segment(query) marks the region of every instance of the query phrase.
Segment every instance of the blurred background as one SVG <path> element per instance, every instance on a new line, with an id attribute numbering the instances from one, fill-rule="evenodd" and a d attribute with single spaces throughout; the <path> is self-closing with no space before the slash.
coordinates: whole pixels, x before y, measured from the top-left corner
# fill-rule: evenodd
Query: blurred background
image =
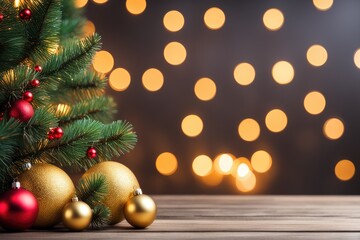
<path id="1" fill-rule="evenodd" d="M 89 34 L 95 31 L 102 35 L 104 49 L 96 54 L 93 65 L 96 70 L 109 76 L 108 94 L 112 95 L 118 103 L 117 119 L 125 119 L 133 124 L 139 139 L 135 149 L 118 160 L 130 168 L 136 175 L 145 192 L 155 194 L 358 194 L 360 177 L 357 173 L 360 157 L 359 144 L 360 124 L 360 78 L 360 0 L 302 0 L 294 1 L 272 0 L 153 0 L 77 0 L 77 6 L 85 10 L 89 19 L 85 29 Z"/>

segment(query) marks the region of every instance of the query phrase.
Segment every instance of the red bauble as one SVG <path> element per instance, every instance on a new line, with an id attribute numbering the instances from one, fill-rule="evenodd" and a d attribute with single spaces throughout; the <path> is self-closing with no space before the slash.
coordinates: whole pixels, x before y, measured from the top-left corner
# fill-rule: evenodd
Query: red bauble
<path id="1" fill-rule="evenodd" d="M 54 130 L 53 136 L 57 139 L 58 139 L 62 138 L 63 134 L 64 134 L 62 128 L 58 127 L 54 128 L 56 129 L 52 129 Z"/>
<path id="2" fill-rule="evenodd" d="M 30 82 L 31 86 L 36 87 L 38 87 L 40 85 L 40 81 L 38 79 L 34 79 Z"/>
<path id="3" fill-rule="evenodd" d="M 10 109 L 9 114 L 10 117 L 16 118 L 23 122 L 26 122 L 32 118 L 34 114 L 34 110 L 31 104 L 28 102 L 24 100 L 17 100 L 17 101 L 13 103 Z"/>
<path id="4" fill-rule="evenodd" d="M 2 22 L 4 17 L 4 16 L 1 12 L 0 14 L 0 22 Z"/>
<path id="5" fill-rule="evenodd" d="M 36 65 L 35 67 L 34 65 L 34 70 L 37 72 L 41 72 L 42 71 L 42 67 L 40 65 Z"/>
<path id="6" fill-rule="evenodd" d="M 87 156 L 90 158 L 95 158 L 97 156 L 97 152 L 95 148 L 93 147 L 89 147 L 87 151 Z"/>
<path id="7" fill-rule="evenodd" d="M 6 229 L 14 231 L 21 231 L 27 229 L 31 227 L 35 221 L 39 210 L 38 203 L 36 199 L 32 193 L 26 190 L 19 187 L 20 184 L 16 186 L 20 188 L 14 188 L 2 194 L 0 198 L 0 226 Z"/>
<path id="8" fill-rule="evenodd" d="M 20 18 L 24 20 L 30 20 L 32 15 L 31 10 L 27 8 L 26 8 L 22 10 L 21 10 L 19 14 Z"/>
<path id="9" fill-rule="evenodd" d="M 29 91 L 25 91 L 27 92 L 24 92 L 22 97 L 23 99 L 24 100 L 28 102 L 31 102 L 33 99 L 33 94 Z"/>
<path id="10" fill-rule="evenodd" d="M 54 140 L 55 138 L 54 134 L 55 132 L 54 128 L 51 128 L 48 133 L 48 139 L 50 140 Z"/>

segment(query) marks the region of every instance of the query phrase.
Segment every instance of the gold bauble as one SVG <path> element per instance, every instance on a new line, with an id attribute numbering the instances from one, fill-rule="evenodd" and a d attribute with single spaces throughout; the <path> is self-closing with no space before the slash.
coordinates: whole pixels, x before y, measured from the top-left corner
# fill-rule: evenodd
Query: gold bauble
<path id="1" fill-rule="evenodd" d="M 132 197 L 133 191 L 138 188 L 139 188 L 139 184 L 135 176 L 131 171 L 131 170 L 124 165 L 117 162 L 109 161 L 105 161 L 97 164 L 90 168 L 82 177 L 85 178 L 94 174 L 102 174 L 105 178 L 108 185 L 108 194 L 105 198 L 103 203 L 108 206 L 111 212 L 110 224 L 116 224 L 120 222 L 124 219 L 123 212 L 123 207 L 128 200 Z"/>
<path id="2" fill-rule="evenodd" d="M 124 214 L 125 218 L 133 227 L 138 228 L 145 228 L 151 224 L 152 224 L 156 217 L 157 209 L 157 207 L 155 203 L 152 198 L 147 195 L 142 194 L 141 189 L 137 189 L 134 194 L 134 197 L 128 200 L 124 207 Z"/>
<path id="3" fill-rule="evenodd" d="M 64 225 L 68 228 L 73 231 L 81 231 L 85 229 L 89 226 L 92 219 L 92 210 L 86 202 L 78 201 L 78 197 L 74 197 L 70 203 L 66 204 L 62 212 L 62 221 Z"/>
<path id="4" fill-rule="evenodd" d="M 53 165 L 44 163 L 37 163 L 28 170 L 25 170 L 18 178 L 22 185 L 22 187 L 33 193 L 39 204 L 39 213 L 33 227 L 40 228 L 48 228 L 53 226 L 61 221 L 62 210 L 75 194 L 75 188 L 73 183 L 69 176 L 61 169 Z"/>

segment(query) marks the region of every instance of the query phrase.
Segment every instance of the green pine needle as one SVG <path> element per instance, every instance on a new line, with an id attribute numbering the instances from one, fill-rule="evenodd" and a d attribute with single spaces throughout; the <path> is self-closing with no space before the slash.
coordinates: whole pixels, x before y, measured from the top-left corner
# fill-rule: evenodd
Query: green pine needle
<path id="1" fill-rule="evenodd" d="M 111 213 L 109 208 L 107 206 L 103 205 L 98 205 L 93 208 L 93 215 L 92 220 L 90 224 L 93 229 L 101 229 L 108 225 L 110 222 Z"/>
<path id="2" fill-rule="evenodd" d="M 101 174 L 92 174 L 92 175 L 85 177 L 81 178 L 78 183 L 76 187 L 76 191 L 77 195 L 82 201 L 86 202 L 89 206 L 93 208 L 95 206 L 101 204 L 101 203 L 104 199 L 108 193 L 108 184 L 107 184 L 105 176 Z"/>

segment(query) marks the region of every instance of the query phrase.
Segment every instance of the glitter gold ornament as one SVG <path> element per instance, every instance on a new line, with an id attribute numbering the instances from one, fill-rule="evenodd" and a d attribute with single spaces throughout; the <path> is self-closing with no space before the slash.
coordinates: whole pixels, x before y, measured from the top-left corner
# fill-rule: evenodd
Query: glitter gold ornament
<path id="1" fill-rule="evenodd" d="M 26 166 L 26 170 L 22 173 L 18 177 L 22 185 L 22 187 L 33 193 L 33 194 L 38 201 L 39 207 L 39 212 L 36 220 L 33 226 L 37 228 L 48 228 L 53 226 L 61 221 L 62 214 L 62 210 L 67 203 L 71 200 L 75 193 L 75 188 L 73 183 L 69 176 L 61 169 L 53 165 L 45 163 L 39 163 L 32 166 L 28 163 Z"/>
<path id="2" fill-rule="evenodd" d="M 110 208 L 111 214 L 110 224 L 114 224 L 118 223 L 124 219 L 123 212 L 123 207 L 128 200 L 132 197 L 133 191 L 138 188 L 139 188 L 139 184 L 135 176 L 131 171 L 131 170 L 124 165 L 117 162 L 109 161 L 105 161 L 97 164 L 90 168 L 82 177 L 85 178 L 94 174 L 101 174 L 105 176 L 108 187 L 108 195 L 105 197 L 104 204 Z"/>
<path id="3" fill-rule="evenodd" d="M 156 217 L 157 209 L 156 205 L 152 198 L 147 195 L 143 194 L 142 193 L 141 189 L 137 189 L 134 193 L 134 197 L 128 200 L 124 207 L 124 214 L 125 218 L 133 227 L 138 228 L 145 228 L 153 223 Z"/>
<path id="4" fill-rule="evenodd" d="M 77 197 L 74 197 L 70 203 L 66 204 L 62 212 L 62 221 L 65 226 L 71 230 L 76 231 L 81 231 L 85 229 L 89 226 L 92 219 L 92 210 L 86 202 L 79 201 Z"/>

